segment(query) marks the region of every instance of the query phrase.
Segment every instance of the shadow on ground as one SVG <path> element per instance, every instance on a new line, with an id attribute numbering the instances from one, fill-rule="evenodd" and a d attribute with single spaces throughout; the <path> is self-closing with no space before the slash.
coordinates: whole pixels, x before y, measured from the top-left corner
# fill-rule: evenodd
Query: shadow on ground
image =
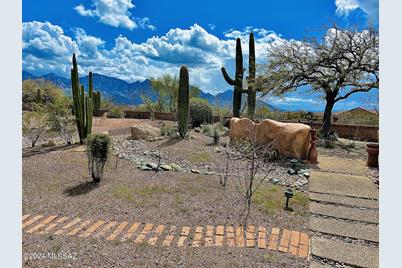
<path id="1" fill-rule="evenodd" d="M 67 144 L 49 147 L 39 147 L 39 146 L 32 148 L 27 148 L 23 149 L 22 156 L 23 157 L 29 157 L 34 155 L 43 154 L 56 151 L 62 151 L 82 146 L 78 143 L 74 144 Z"/>
<path id="2" fill-rule="evenodd" d="M 79 185 L 69 187 L 64 190 L 64 194 L 68 196 L 74 196 L 86 194 L 93 190 L 99 186 L 99 183 L 96 183 L 92 181 L 88 181 L 78 184 Z"/>
<path id="3" fill-rule="evenodd" d="M 159 147 L 163 148 L 164 147 L 168 147 L 180 142 L 181 140 L 182 142 L 182 138 L 178 137 L 174 137 L 170 138 L 166 141 L 162 143 L 157 147 Z"/>

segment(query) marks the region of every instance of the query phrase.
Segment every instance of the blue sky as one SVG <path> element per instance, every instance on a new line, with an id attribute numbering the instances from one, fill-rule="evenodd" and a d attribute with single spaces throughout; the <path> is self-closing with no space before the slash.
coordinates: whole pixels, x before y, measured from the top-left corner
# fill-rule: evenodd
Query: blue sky
<path id="1" fill-rule="evenodd" d="M 189 66 L 191 83 L 196 85 L 206 92 L 217 93 L 230 88 L 223 79 L 219 69 L 224 65 L 232 74 L 234 70 L 234 49 L 236 36 L 243 39 L 243 52 L 246 60 L 247 54 L 248 33 L 252 30 L 256 35 L 256 45 L 257 61 L 263 64 L 267 46 L 280 40 L 301 39 L 306 36 L 320 36 L 324 25 L 335 23 L 341 26 L 353 24 L 365 28 L 370 22 L 378 27 L 378 0 L 327 0 L 235 1 L 204 0 L 200 1 L 166 0 L 81 0 L 61 1 L 39 0 L 23 0 L 23 69 L 38 75 L 52 72 L 65 77 L 69 76 L 72 52 L 77 54 L 82 73 L 86 73 L 90 70 L 102 74 L 116 77 L 129 81 L 135 81 L 157 76 L 167 72 L 177 74 L 181 65 L 185 64 Z M 288 96 L 290 103 L 308 104 L 319 98 L 296 93 Z M 270 101 L 283 104 L 285 99 L 274 99 Z"/>

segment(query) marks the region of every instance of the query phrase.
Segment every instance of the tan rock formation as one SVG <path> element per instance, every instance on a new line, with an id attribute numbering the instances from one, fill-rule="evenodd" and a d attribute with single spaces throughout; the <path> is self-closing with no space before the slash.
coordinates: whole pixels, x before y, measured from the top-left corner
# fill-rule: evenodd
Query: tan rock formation
<path id="1" fill-rule="evenodd" d="M 254 135 L 255 135 L 255 140 L 257 144 L 268 144 L 275 140 L 277 145 L 278 152 L 286 156 L 303 160 L 307 160 L 311 142 L 310 144 L 311 137 L 310 135 L 311 127 L 307 125 L 298 123 L 283 123 L 268 119 L 261 121 L 261 123 L 255 123 L 251 120 L 247 118 L 232 118 L 230 121 L 230 128 L 229 135 L 231 140 L 242 139 L 247 139 L 252 140 Z M 252 133 L 254 128 L 255 134 Z"/>

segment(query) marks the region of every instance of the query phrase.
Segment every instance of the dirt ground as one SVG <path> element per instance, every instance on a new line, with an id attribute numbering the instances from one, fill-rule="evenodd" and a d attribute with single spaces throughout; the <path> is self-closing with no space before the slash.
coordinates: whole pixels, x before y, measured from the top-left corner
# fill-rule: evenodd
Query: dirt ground
<path id="1" fill-rule="evenodd" d="M 217 175 L 205 175 L 170 171 L 162 172 L 140 171 L 132 161 L 120 159 L 116 168 L 116 156 L 112 157 L 106 166 L 104 178 L 98 186 L 94 187 L 88 174 L 86 153 L 79 147 L 73 147 L 23 157 L 23 214 L 34 214 L 59 215 L 84 218 L 136 222 L 182 226 L 209 225 L 238 225 L 244 201 L 230 179 L 226 188 L 221 188 Z M 27 234 L 23 232 L 23 254 L 35 252 L 77 252 L 77 260 L 32 260 L 24 261 L 25 267 L 209 267 L 308 267 L 308 260 L 266 250 L 222 247 L 200 248 L 154 247 L 138 245 L 128 242 L 112 242 L 101 239 L 85 239 L 81 238 L 49 235 Z M 283 187 L 266 183 L 258 192 L 248 222 L 255 225 L 284 228 L 308 233 L 308 198 L 301 193 L 293 204 L 294 212 L 283 211 Z M 146 144 L 151 148 L 162 148 L 177 159 L 187 160 L 191 164 L 198 166 L 215 165 L 222 161 L 222 157 L 213 146 L 207 145 L 210 139 L 199 133 L 194 133 L 195 139 L 179 140 L 163 140 Z M 127 124 L 133 124 L 140 120 L 132 119 L 105 120 L 98 119 L 94 121 L 94 132 L 119 130 L 119 135 L 127 131 Z M 153 126 L 162 126 L 160 121 L 149 121 Z"/>

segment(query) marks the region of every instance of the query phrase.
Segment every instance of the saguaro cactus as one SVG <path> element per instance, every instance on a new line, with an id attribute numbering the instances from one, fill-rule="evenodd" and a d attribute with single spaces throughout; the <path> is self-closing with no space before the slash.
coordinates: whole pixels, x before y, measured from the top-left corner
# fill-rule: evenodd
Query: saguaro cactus
<path id="1" fill-rule="evenodd" d="M 89 86 L 88 95 L 85 94 L 84 86 L 80 85 L 79 81 L 78 68 L 76 58 L 74 53 L 73 55 L 73 67 L 71 70 L 71 79 L 73 96 L 74 104 L 74 113 L 75 115 L 77 128 L 81 144 L 83 144 L 85 138 L 91 133 L 93 112 L 93 103 L 92 99 L 93 89 L 92 72 L 89 73 Z"/>
<path id="2" fill-rule="evenodd" d="M 179 133 L 182 138 L 185 138 L 187 134 L 188 121 L 189 113 L 189 77 L 188 70 L 186 66 L 182 66 L 180 70 L 179 84 L 178 101 L 178 119 Z"/>
<path id="3" fill-rule="evenodd" d="M 240 38 L 237 38 L 236 43 L 236 67 L 235 76 L 233 80 L 228 74 L 225 68 L 223 66 L 221 69 L 223 76 L 227 83 L 233 86 L 234 86 L 233 101 L 233 116 L 238 117 L 240 117 L 241 101 L 243 91 L 242 87 L 243 71 L 243 58 Z"/>
<path id="4" fill-rule="evenodd" d="M 254 36 L 252 32 L 251 31 L 249 38 L 249 66 L 248 87 L 247 91 L 248 97 L 248 105 L 247 103 L 248 111 L 248 118 L 250 119 L 254 119 L 256 104 L 256 91 L 257 91 L 254 83 L 255 81 L 256 66 L 255 65 L 255 49 Z"/>

